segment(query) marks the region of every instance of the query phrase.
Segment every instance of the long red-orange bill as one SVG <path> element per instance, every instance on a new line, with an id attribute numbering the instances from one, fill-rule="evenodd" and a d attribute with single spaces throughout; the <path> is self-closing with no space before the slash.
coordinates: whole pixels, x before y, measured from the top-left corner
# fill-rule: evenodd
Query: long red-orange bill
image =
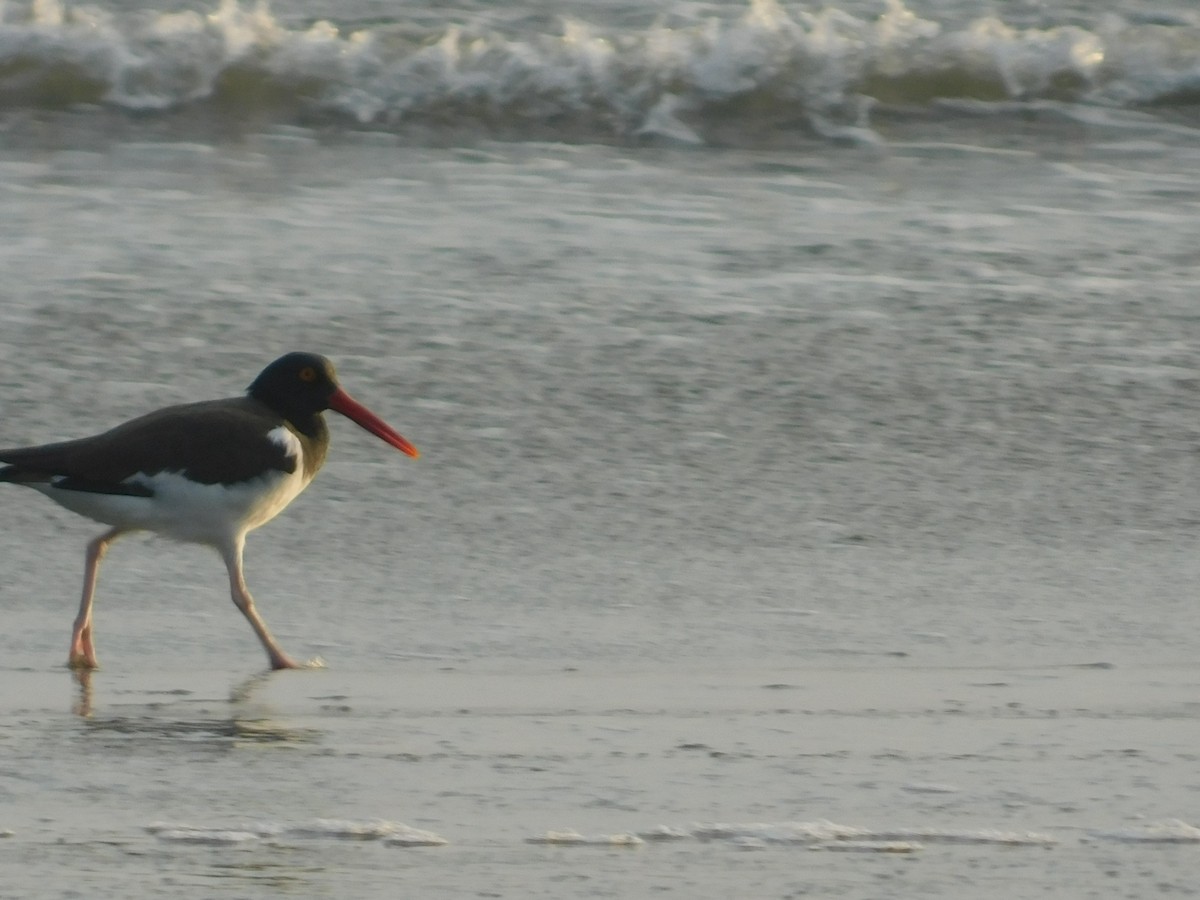
<path id="1" fill-rule="evenodd" d="M 414 459 L 420 456 L 418 449 L 376 415 L 349 395 L 344 389 L 338 388 L 329 400 L 330 408 L 352 420 L 360 426 Z"/>

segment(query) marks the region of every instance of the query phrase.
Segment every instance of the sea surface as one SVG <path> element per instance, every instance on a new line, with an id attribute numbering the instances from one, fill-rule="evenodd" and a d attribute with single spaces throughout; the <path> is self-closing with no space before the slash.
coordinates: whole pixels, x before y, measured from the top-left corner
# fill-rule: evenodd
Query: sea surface
<path id="1" fill-rule="evenodd" d="M 228 3 L 7 1 L 0 13 L 0 447 L 85 436 L 166 404 L 237 394 L 278 354 L 304 348 L 333 357 L 345 386 L 422 449 L 413 462 L 334 414 L 331 459 L 309 491 L 247 542 L 247 578 L 263 615 L 289 653 L 325 666 L 274 674 L 228 595 L 221 560 L 207 549 L 130 536 L 104 562 L 96 602 L 99 671 L 78 678 L 64 668 L 90 524 L 13 485 L 0 490 L 0 898 L 541 897 L 1135 898 L 1195 895 L 1200 853 L 1200 304 L 1200 13 L 1192 2 L 734 1 Z"/>

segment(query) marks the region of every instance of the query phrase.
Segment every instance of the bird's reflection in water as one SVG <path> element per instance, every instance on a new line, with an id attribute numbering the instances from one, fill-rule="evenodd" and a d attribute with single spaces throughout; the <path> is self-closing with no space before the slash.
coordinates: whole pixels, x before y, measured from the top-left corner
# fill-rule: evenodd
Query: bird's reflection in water
<path id="1" fill-rule="evenodd" d="M 79 688 L 76 700 L 72 707 L 72 711 L 75 715 L 85 718 L 91 718 L 93 707 L 93 694 L 92 679 L 94 673 L 92 669 L 73 669 L 71 673 Z"/>
<path id="2" fill-rule="evenodd" d="M 231 686 L 228 700 L 198 697 L 186 689 L 133 692 L 135 696 L 119 705 L 120 713 L 95 714 L 96 674 L 93 670 L 81 669 L 71 672 L 78 689 L 71 711 L 83 719 L 88 733 L 135 737 L 148 740 L 184 742 L 193 747 L 227 750 L 248 744 L 303 744 L 316 742 L 323 734 L 317 729 L 295 727 L 280 721 L 267 702 L 257 696 L 275 673 L 269 671 L 255 674 Z"/>

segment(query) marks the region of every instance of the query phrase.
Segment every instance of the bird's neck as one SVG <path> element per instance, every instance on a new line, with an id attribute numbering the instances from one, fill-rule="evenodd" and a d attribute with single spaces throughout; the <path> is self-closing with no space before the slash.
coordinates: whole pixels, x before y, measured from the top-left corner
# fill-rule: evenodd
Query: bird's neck
<path id="1" fill-rule="evenodd" d="M 280 411 L 284 418 L 297 432 L 306 437 L 324 444 L 328 443 L 329 432 L 323 414 L 319 412 L 313 413 L 297 414 Z"/>
<path id="2" fill-rule="evenodd" d="M 322 466 L 326 457 L 330 439 L 328 427 L 321 413 L 311 414 L 300 422 L 288 419 L 288 422 L 299 435 L 303 447 L 305 468 L 307 476 L 310 480 Z"/>

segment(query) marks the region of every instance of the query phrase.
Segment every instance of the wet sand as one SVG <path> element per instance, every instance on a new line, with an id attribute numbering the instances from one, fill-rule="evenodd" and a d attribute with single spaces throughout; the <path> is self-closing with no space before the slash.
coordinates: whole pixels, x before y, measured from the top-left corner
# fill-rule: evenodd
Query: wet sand
<path id="1" fill-rule="evenodd" d="M 305 897 L 418 889 L 427 896 L 645 896 L 665 890 L 704 896 L 785 896 L 804 891 L 871 897 L 889 879 L 902 879 L 885 890 L 932 896 L 961 896 L 965 877 L 974 897 L 1050 896 L 1064 879 L 1084 877 L 1126 896 L 1150 889 L 1188 891 L 1199 831 L 1169 819 L 1139 818 L 1152 810 L 1187 809 L 1196 788 L 1194 730 L 1200 669 L 1182 666 L 924 667 L 907 664 L 852 666 L 541 668 L 516 662 L 493 668 L 482 662 L 436 668 L 413 662 L 387 674 L 318 670 L 230 679 L 213 673 L 97 671 L 86 690 L 64 671 L 6 671 L 3 703 L 6 769 L 4 897 L 66 896 L 72 887 L 100 897 L 169 888 L 183 896 L 239 895 L 273 886 Z"/>

